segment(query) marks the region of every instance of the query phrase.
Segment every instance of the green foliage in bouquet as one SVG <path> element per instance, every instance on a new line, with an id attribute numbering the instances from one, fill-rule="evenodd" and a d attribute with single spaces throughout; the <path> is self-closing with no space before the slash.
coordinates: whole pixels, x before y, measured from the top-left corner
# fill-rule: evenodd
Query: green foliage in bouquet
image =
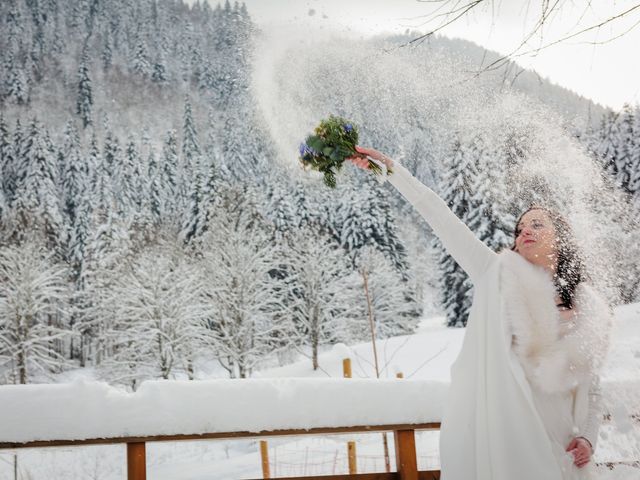
<path id="1" fill-rule="evenodd" d="M 322 120 L 319 125 L 315 128 L 314 133 L 306 138 L 305 142 L 299 146 L 300 160 L 304 167 L 323 173 L 324 184 L 332 188 L 336 188 L 336 174 L 342 167 L 346 159 L 353 156 L 366 157 L 355 150 L 358 140 L 358 128 L 351 122 L 343 118 L 331 115 L 328 119 Z M 378 164 L 370 160 L 369 167 L 375 174 L 382 175 L 382 169 Z"/>

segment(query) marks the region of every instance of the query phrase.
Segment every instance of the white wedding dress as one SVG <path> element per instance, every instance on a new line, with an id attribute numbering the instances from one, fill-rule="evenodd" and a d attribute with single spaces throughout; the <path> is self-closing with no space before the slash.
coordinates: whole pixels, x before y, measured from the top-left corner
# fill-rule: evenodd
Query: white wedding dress
<path id="1" fill-rule="evenodd" d="M 426 220 L 447 250 L 467 273 L 474 285 L 474 295 L 462 348 L 451 369 L 451 383 L 443 414 L 440 439 L 441 480 L 582 480 L 591 478 L 591 466 L 578 469 L 565 449 L 573 437 L 584 436 L 595 446 L 601 417 L 596 369 L 583 365 L 578 370 L 581 375 L 573 375 L 567 367 L 580 363 L 584 345 L 578 345 L 577 341 L 590 336 L 597 339 L 589 348 L 602 358 L 608 330 L 587 329 L 595 324 L 610 324 L 608 308 L 589 287 L 583 285 L 576 295 L 576 310 L 583 310 L 584 330 L 577 335 L 569 333 L 564 342 L 555 302 L 555 293 L 550 277 L 516 253 L 507 250 L 497 254 L 477 239 L 467 226 L 457 218 L 440 197 L 413 177 L 405 168 L 396 163 L 389 180 Z"/>

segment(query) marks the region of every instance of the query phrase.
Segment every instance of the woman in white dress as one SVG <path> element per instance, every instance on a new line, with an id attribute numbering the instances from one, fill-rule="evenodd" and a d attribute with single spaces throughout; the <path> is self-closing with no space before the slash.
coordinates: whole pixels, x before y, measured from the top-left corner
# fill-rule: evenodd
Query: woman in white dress
<path id="1" fill-rule="evenodd" d="M 607 351 L 612 317 L 611 309 L 588 283 L 568 226 L 556 213 L 541 207 L 531 207 L 517 222 L 513 247 L 496 253 L 478 239 L 437 194 L 417 180 L 401 165 L 374 149 L 355 147 L 362 156 L 349 159 L 358 167 L 368 169 L 367 156 L 385 164 L 394 171 L 388 179 L 426 220 L 448 251 L 469 276 L 474 285 L 474 297 L 460 354 L 451 368 L 451 384 L 441 423 L 440 448 L 442 480 L 575 480 L 592 478 L 592 456 L 597 444 L 598 432 L 603 415 L 599 385 L 599 371 Z"/>

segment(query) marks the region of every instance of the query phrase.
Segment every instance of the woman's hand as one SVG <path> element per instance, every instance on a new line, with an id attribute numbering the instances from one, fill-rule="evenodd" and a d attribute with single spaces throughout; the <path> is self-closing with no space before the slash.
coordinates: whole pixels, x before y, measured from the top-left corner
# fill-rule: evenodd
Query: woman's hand
<path id="1" fill-rule="evenodd" d="M 364 156 L 368 156 L 386 165 L 387 169 L 392 169 L 394 163 L 392 159 L 388 157 L 384 154 L 374 149 L 355 146 L 356 151 Z M 353 163 L 360 168 L 365 169 L 369 169 L 369 159 L 358 156 L 354 156 L 348 158 Z"/>
<path id="2" fill-rule="evenodd" d="M 571 442 L 565 450 L 574 456 L 574 462 L 576 466 L 580 468 L 586 465 L 590 461 L 592 453 L 592 447 L 589 441 L 583 437 L 575 437 Z"/>

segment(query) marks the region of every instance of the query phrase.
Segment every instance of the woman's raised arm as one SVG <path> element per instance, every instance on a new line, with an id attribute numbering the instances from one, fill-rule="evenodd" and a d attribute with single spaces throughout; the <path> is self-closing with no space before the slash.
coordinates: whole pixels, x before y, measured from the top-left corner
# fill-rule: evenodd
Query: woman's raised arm
<path id="1" fill-rule="evenodd" d="M 466 272 L 474 284 L 486 270 L 496 254 L 480 240 L 476 236 L 451 210 L 443 200 L 431 189 L 423 184 L 417 179 L 405 168 L 374 149 L 356 147 L 358 152 L 368 156 L 384 163 L 394 171 L 387 179 L 415 208 L 427 222 L 441 241 L 447 251 Z M 366 168 L 368 160 L 360 161 L 352 159 L 353 163 L 361 167 Z"/>

